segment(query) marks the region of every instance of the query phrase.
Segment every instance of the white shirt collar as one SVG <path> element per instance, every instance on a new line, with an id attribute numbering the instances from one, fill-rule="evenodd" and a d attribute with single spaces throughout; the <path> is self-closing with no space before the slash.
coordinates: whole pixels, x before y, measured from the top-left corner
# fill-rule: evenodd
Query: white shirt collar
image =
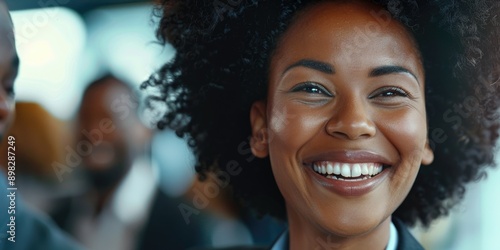
<path id="1" fill-rule="evenodd" d="M 150 165 L 148 161 L 144 159 L 135 160 L 129 171 L 121 182 L 112 196 L 99 215 L 94 219 L 92 205 L 84 200 L 77 200 L 75 205 L 80 206 L 75 215 L 74 232 L 76 236 L 86 247 L 86 249 L 119 249 L 128 250 L 133 249 L 137 243 L 140 236 L 140 231 L 146 222 L 152 205 L 154 201 L 154 196 L 156 192 L 157 183 Z M 83 209 L 86 205 L 87 209 Z"/>
<path id="2" fill-rule="evenodd" d="M 288 243 L 289 245 L 289 233 L 287 228 L 279 237 L 270 250 L 288 250 L 289 248 Z M 390 227 L 390 233 L 388 245 L 387 244 L 386 250 L 396 250 L 398 243 L 398 234 L 397 230 L 395 226 L 391 220 Z"/>
<path id="3" fill-rule="evenodd" d="M 156 180 L 149 162 L 144 158 L 140 158 L 135 160 L 131 168 L 117 189 L 110 203 L 110 207 L 114 214 L 125 224 L 134 224 L 143 221 L 147 215 L 157 186 Z"/>
<path id="4" fill-rule="evenodd" d="M 396 250 L 396 249 L 398 245 L 398 238 L 399 238 L 397 230 L 395 226 L 391 220 L 390 227 L 390 234 L 388 244 L 386 248 L 386 250 Z"/>

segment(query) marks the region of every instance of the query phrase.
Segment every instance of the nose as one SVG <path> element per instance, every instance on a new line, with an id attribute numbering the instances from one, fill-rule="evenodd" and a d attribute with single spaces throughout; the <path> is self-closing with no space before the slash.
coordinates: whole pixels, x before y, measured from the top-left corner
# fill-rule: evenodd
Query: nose
<path id="1" fill-rule="evenodd" d="M 365 105 L 359 98 L 351 98 L 351 100 L 346 100 L 338 104 L 331 118 L 326 125 L 326 130 L 329 135 L 341 139 L 353 140 L 373 137 L 376 133 L 376 128 L 375 124 L 367 113 Z"/>

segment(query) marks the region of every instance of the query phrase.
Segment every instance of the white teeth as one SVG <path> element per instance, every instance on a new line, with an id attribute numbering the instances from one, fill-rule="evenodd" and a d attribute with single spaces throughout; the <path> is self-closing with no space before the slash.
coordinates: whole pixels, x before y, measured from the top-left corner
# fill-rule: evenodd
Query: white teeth
<path id="1" fill-rule="evenodd" d="M 334 163 L 333 170 L 333 174 L 340 175 L 341 171 L 340 167 L 340 163 Z"/>
<path id="2" fill-rule="evenodd" d="M 354 164 L 351 170 L 351 177 L 356 177 L 361 176 L 361 168 L 360 164 Z"/>
<path id="3" fill-rule="evenodd" d="M 343 180 L 352 180 L 350 179 L 344 179 L 344 177 L 359 177 L 363 175 L 362 179 L 366 179 L 378 174 L 383 171 L 383 166 L 378 163 L 350 163 L 328 162 L 324 161 L 320 162 L 314 163 L 312 169 L 316 172 L 327 176 L 327 178 Z"/>
<path id="4" fill-rule="evenodd" d="M 334 175 L 328 175 L 327 178 L 333 179 L 337 180 L 338 178 Z"/>
<path id="5" fill-rule="evenodd" d="M 351 177 L 351 170 L 349 164 L 344 163 L 343 165 L 342 163 L 341 171 L 341 175 L 345 177 Z"/>
<path id="6" fill-rule="evenodd" d="M 327 166 L 327 173 L 329 174 L 333 174 L 333 167 L 332 163 L 328 163 Z"/>
<path id="7" fill-rule="evenodd" d="M 366 175 L 368 175 L 369 171 L 368 173 L 368 165 L 367 163 L 363 163 L 359 165 L 361 165 L 361 174 Z"/>

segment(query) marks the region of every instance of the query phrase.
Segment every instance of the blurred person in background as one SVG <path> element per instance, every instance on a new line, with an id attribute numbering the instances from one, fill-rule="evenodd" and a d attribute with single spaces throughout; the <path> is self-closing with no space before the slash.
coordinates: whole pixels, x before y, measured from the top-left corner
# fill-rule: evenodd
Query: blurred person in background
<path id="1" fill-rule="evenodd" d="M 73 151 L 75 158 L 81 160 L 74 173 L 65 176 L 69 179 L 85 178 L 88 185 L 80 194 L 58 202 L 60 206 L 52 214 L 55 221 L 64 229 L 74 236 L 89 249 L 123 250 L 132 249 L 157 249 L 167 245 L 172 247 L 168 249 L 182 249 L 197 245 L 202 238 L 201 227 L 194 223 L 187 226 L 177 208 L 181 201 L 167 197 L 159 188 L 149 158 L 151 133 L 142 123 L 137 113 L 138 107 L 138 98 L 129 85 L 111 75 L 107 75 L 93 82 L 85 90 L 77 116 L 76 133 Z"/>
<path id="2" fill-rule="evenodd" d="M 0 172 L 0 249 L 18 250 L 37 249 L 67 250 L 80 249 L 78 245 L 71 240 L 63 233 L 57 229 L 49 219 L 40 214 L 34 212 L 27 208 L 17 193 L 17 189 L 7 189 L 10 188 L 17 188 L 16 182 L 12 179 L 8 180 L 4 172 Z M 7 140 L 15 142 L 15 137 L 8 136 L 7 132 L 14 118 L 14 83 L 18 72 L 19 64 L 19 60 L 16 52 L 12 24 L 7 7 L 4 1 L 0 0 L 0 79 L 2 79 L 0 91 L 0 140 Z M 9 177 L 15 176 L 15 149 L 14 151 L 14 158 L 9 158 L 8 167 L 3 164 L 5 158 L 7 158 L 7 151 L 2 151 L 2 169 L 10 171 Z M 12 143 L 12 148 L 16 144 Z"/>
<path id="3" fill-rule="evenodd" d="M 206 191 L 217 185 L 212 177 L 206 182 L 199 182 L 194 175 L 190 177 L 193 181 L 186 180 L 187 184 L 175 197 L 166 195 L 168 185 L 175 181 L 175 175 L 171 172 L 166 174 L 171 178 L 159 178 L 152 167 L 151 154 L 151 132 L 142 124 L 138 114 L 138 98 L 127 83 L 111 75 L 107 75 L 93 82 L 85 89 L 77 116 L 75 127 L 75 139 L 73 150 L 75 159 L 81 158 L 81 164 L 65 177 L 64 181 L 85 179 L 89 185 L 79 194 L 57 202 L 60 206 L 52 214 L 55 221 L 89 249 L 123 250 L 132 249 L 184 249 L 202 245 L 226 246 L 255 243 L 270 240 L 281 231 L 281 227 L 269 236 L 255 234 L 258 230 L 266 232 L 265 226 L 271 225 L 267 231 L 275 228 L 269 220 L 256 220 L 254 216 L 247 215 L 245 209 L 240 207 L 232 200 L 228 189 L 221 188 L 214 197 Z M 174 159 L 188 156 L 178 151 L 179 144 L 154 143 L 154 148 L 162 150 L 162 155 L 152 154 L 161 176 L 169 165 L 175 165 Z M 188 164 L 187 159 L 179 159 Z M 167 140 L 155 140 L 163 143 Z"/>

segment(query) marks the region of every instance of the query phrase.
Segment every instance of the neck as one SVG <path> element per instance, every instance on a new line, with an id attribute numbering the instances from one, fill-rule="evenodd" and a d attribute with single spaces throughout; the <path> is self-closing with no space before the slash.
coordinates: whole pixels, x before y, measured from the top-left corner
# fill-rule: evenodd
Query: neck
<path id="1" fill-rule="evenodd" d="M 352 235 L 348 236 L 336 234 L 327 230 L 320 225 L 316 224 L 305 218 L 289 207 L 288 207 L 287 211 L 289 226 L 289 238 L 290 250 L 309 249 L 366 249 L 385 250 L 389 240 L 391 218 L 390 216 L 375 228 L 367 232 L 364 232 L 357 235 Z"/>

